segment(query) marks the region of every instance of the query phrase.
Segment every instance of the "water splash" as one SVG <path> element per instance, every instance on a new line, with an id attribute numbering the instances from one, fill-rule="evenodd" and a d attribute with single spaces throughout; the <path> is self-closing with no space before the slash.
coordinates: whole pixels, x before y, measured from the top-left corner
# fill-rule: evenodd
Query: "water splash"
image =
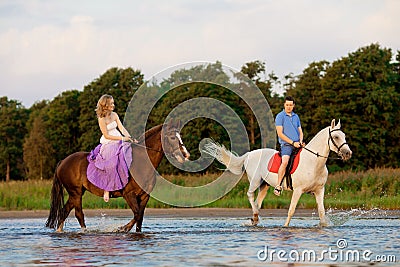
<path id="1" fill-rule="evenodd" d="M 329 209 L 326 214 L 326 215 L 329 220 L 330 224 L 332 224 L 335 226 L 340 226 L 344 224 L 351 219 L 351 216 L 357 212 L 359 211 L 353 209 L 349 211 L 340 211 L 338 212 L 333 209 Z"/>
<path id="2" fill-rule="evenodd" d="M 108 216 L 108 214 L 104 212 L 100 212 L 100 216 L 98 216 L 94 217 L 94 221 L 95 223 L 89 226 L 88 227 L 86 231 L 90 233 L 113 233 L 118 232 L 118 226 L 122 226 L 116 222 L 114 217 L 110 216 Z"/>
<path id="3" fill-rule="evenodd" d="M 367 210 L 358 209 L 344 210 L 340 210 L 338 211 L 334 209 L 329 209 L 326 213 L 326 215 L 333 226 L 339 226 L 343 225 L 350 220 L 356 220 L 362 218 L 368 219 L 371 218 L 378 218 L 376 217 L 384 218 L 388 217 L 387 211 L 378 209 L 379 208 L 373 208 L 375 209 Z"/>

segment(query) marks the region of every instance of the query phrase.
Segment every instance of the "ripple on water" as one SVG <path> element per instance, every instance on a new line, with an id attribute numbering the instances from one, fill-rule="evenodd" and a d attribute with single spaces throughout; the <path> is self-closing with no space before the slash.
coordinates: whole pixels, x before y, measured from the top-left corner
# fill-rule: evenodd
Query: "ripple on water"
<path id="1" fill-rule="evenodd" d="M 338 239 L 345 239 L 349 249 L 370 250 L 375 254 L 395 254 L 399 263 L 400 257 L 399 252 L 400 226 L 399 219 L 389 214 L 385 217 L 383 213 L 374 210 L 367 212 L 353 210 L 346 213 L 339 211 L 327 211 L 331 221 L 338 220 L 329 227 L 323 228 L 318 227 L 318 218 L 294 218 L 290 228 L 283 228 L 284 218 L 263 218 L 259 226 L 255 227 L 243 226 L 244 219 L 239 218 L 144 218 L 143 233 L 115 233 L 115 229 L 127 222 L 131 218 L 117 218 L 106 216 L 87 218 L 88 231 L 82 233 L 76 220 L 69 220 L 64 233 L 56 233 L 44 227 L 45 218 L 39 219 L 0 219 L 0 265 L 41 265 L 45 266 L 54 265 L 100 266 L 109 265 L 139 265 L 153 266 L 212 265 L 265 266 L 266 262 L 258 261 L 257 252 L 267 246 L 271 249 L 288 251 L 309 249 L 319 252 L 331 248 L 337 248 L 336 243 Z M 333 262 L 328 261 L 318 264 L 322 266 L 329 266 Z M 278 265 L 282 262 L 274 261 Z"/>

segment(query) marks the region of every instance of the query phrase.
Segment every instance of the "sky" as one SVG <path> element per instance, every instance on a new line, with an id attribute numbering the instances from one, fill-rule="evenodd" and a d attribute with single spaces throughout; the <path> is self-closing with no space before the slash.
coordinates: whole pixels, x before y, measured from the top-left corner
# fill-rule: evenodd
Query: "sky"
<path id="1" fill-rule="evenodd" d="M 400 1 L 396 0 L 246 0 L 119 0 L 113 1 L 93 0 L 0 0 L 0 95 L 20 101 L 28 109 L 33 103 L 44 99 L 51 100 L 65 90 L 81 89 L 112 67 L 140 69 L 147 79 L 169 67 L 193 61 L 221 62 L 225 65 L 238 70 L 247 62 L 258 60 L 266 63 L 267 73 L 273 72 L 281 79 L 289 73 L 300 74 L 312 62 L 326 60 L 333 62 L 364 46 L 376 43 L 395 52 L 400 49 L 400 36 L 398 28 L 400 24 Z"/>

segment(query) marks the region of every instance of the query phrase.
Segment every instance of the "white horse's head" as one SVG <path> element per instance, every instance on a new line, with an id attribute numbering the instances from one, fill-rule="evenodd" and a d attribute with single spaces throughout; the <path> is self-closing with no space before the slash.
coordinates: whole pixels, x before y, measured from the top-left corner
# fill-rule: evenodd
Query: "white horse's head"
<path id="1" fill-rule="evenodd" d="M 330 150 L 331 150 L 337 153 L 342 159 L 343 160 L 348 160 L 352 157 L 352 152 L 349 146 L 346 141 L 345 136 L 345 135 L 341 129 L 340 118 L 337 124 L 335 126 L 335 119 L 333 119 L 331 123 L 331 125 L 329 129 L 329 136 L 328 143 Z"/>

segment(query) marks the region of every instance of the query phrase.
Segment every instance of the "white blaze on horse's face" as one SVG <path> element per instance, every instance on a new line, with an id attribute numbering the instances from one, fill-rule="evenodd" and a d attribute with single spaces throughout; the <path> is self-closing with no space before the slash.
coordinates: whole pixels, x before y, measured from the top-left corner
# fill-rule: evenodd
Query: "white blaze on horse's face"
<path id="1" fill-rule="evenodd" d="M 340 119 L 337 125 L 335 127 L 335 121 L 333 120 L 331 126 L 329 130 L 330 137 L 328 142 L 330 150 L 334 151 L 335 152 L 345 161 L 350 159 L 352 155 L 352 151 L 347 143 L 345 138 L 345 134 L 340 130 Z"/>
<path id="2" fill-rule="evenodd" d="M 178 138 L 180 146 L 181 152 L 182 153 L 184 157 L 184 161 L 188 161 L 190 156 L 190 153 L 189 153 L 184 145 L 180 135 L 177 131 L 176 133 L 176 137 Z"/>

